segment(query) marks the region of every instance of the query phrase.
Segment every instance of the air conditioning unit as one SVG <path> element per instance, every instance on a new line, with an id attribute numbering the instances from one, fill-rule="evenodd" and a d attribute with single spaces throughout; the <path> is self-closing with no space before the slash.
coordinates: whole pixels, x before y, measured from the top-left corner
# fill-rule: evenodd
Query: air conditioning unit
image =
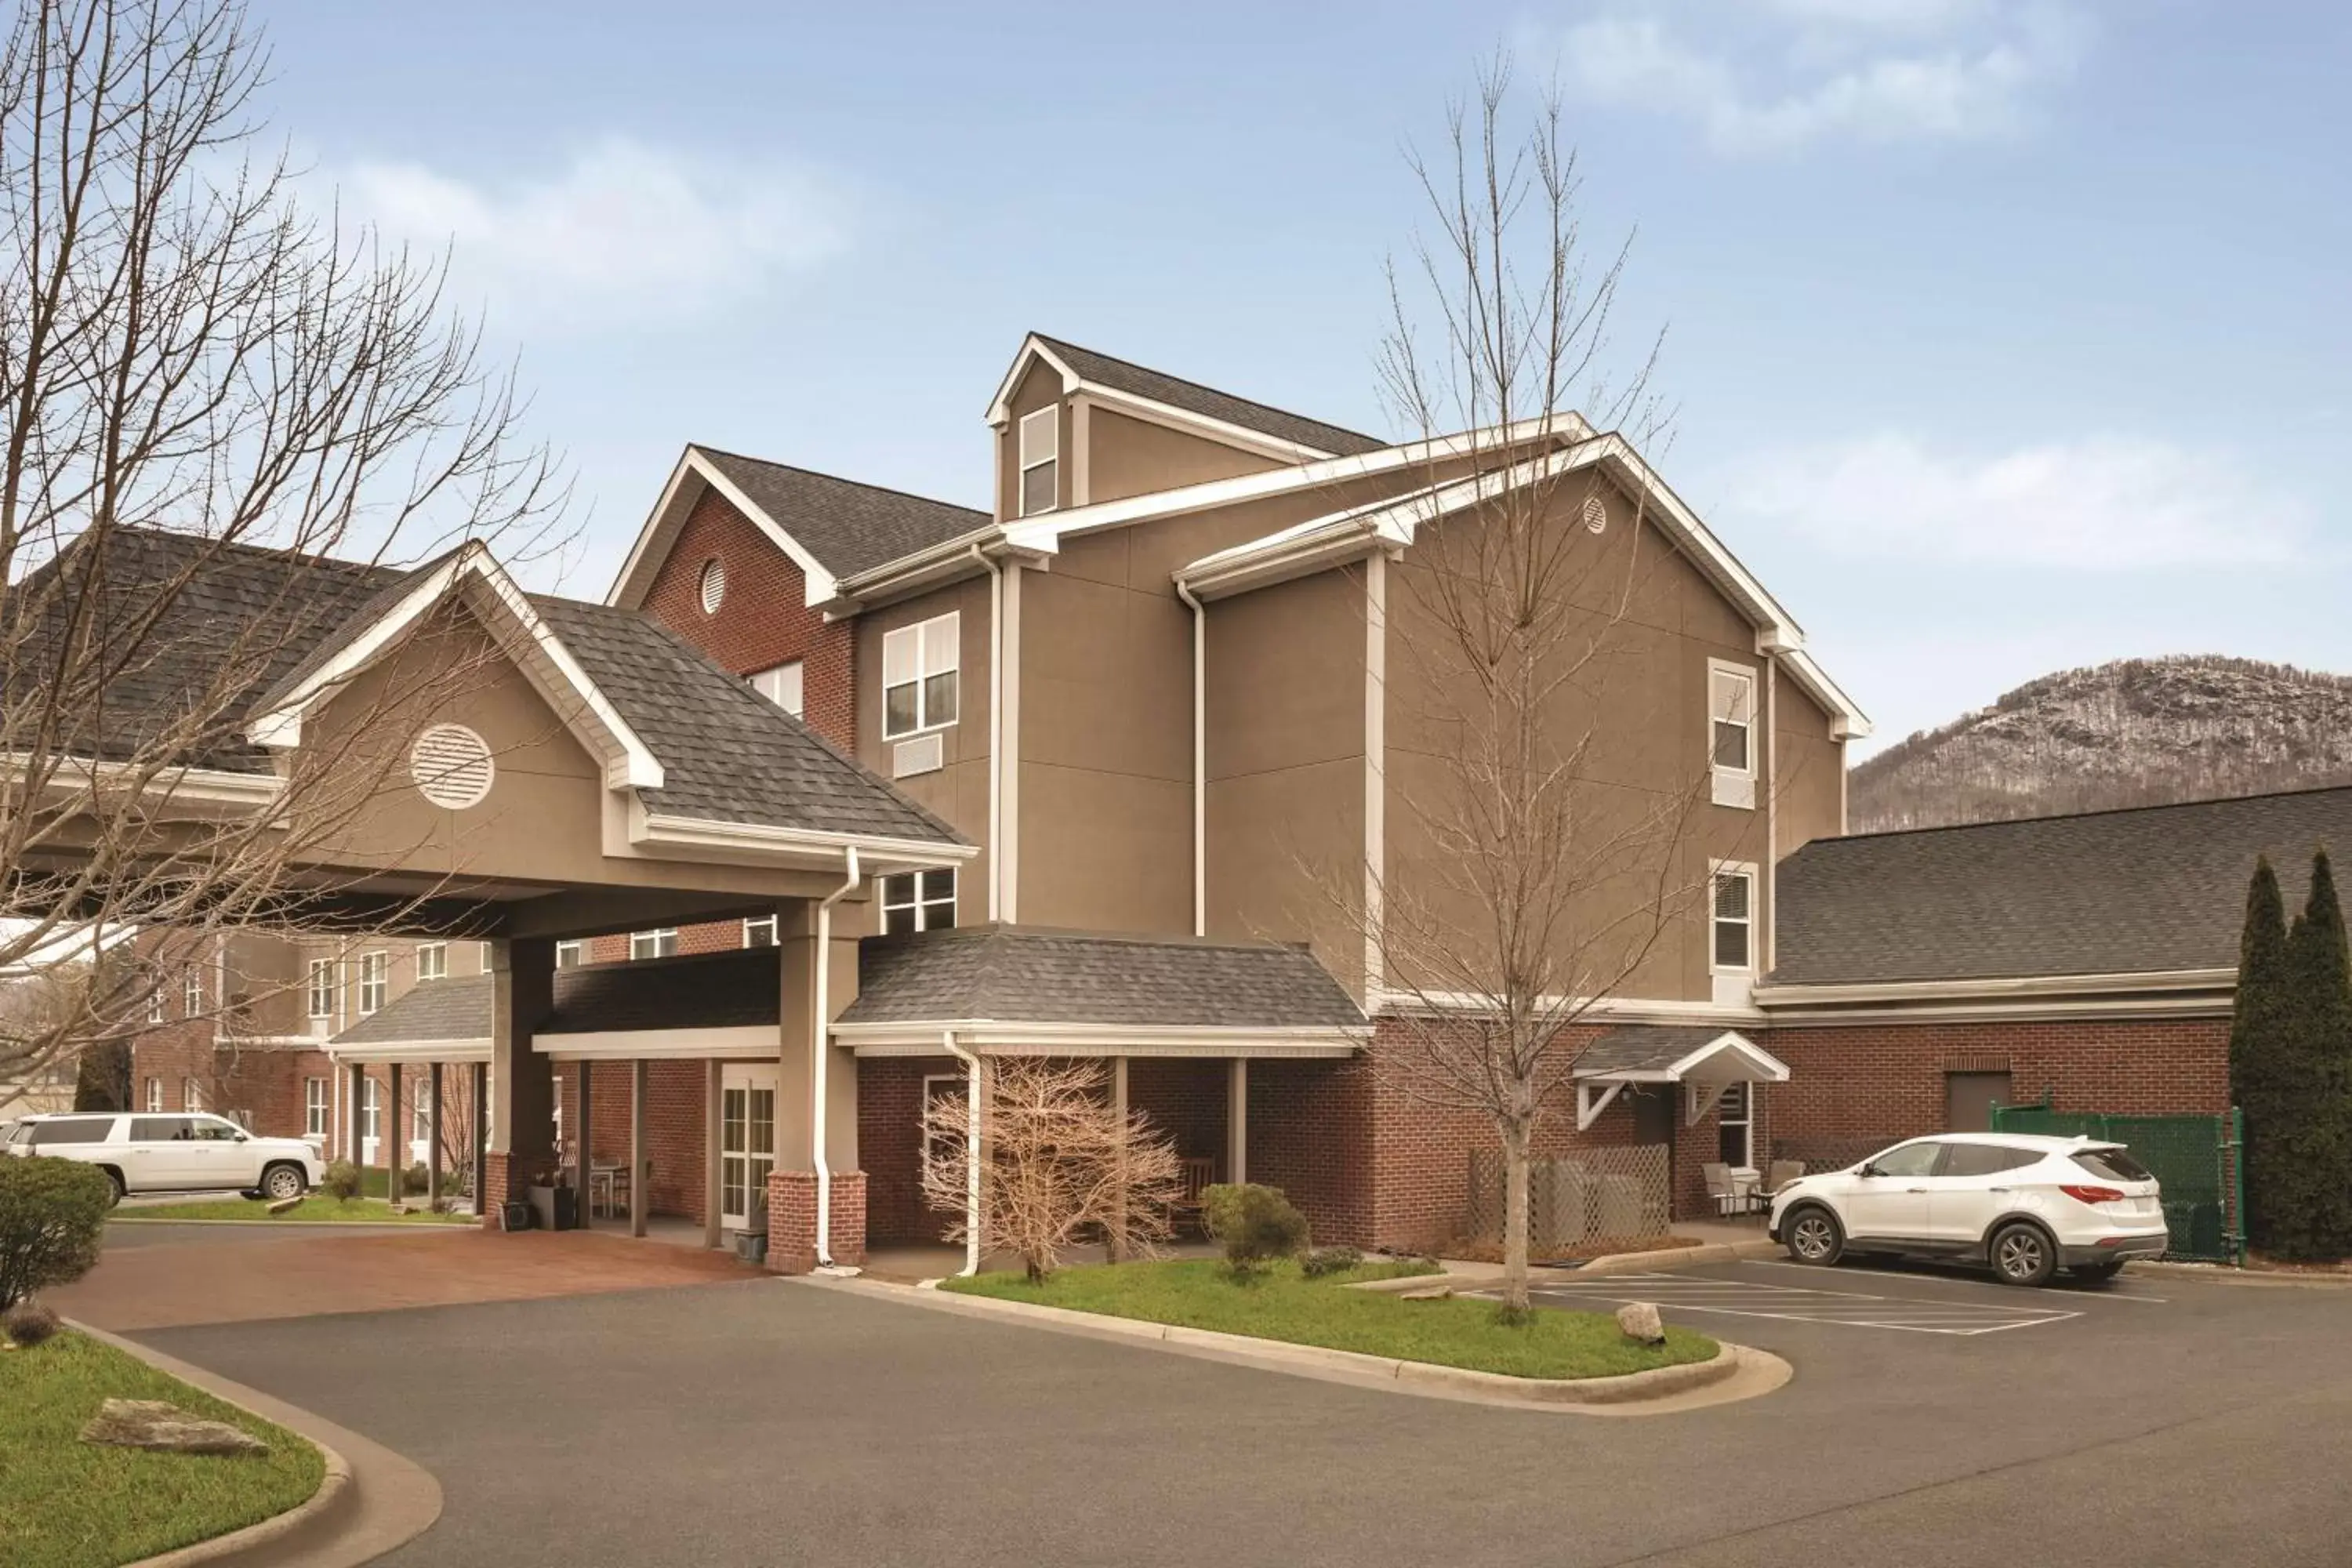
<path id="1" fill-rule="evenodd" d="M 1713 773 L 1712 800 L 1716 805 L 1752 809 L 1756 803 L 1756 780 L 1750 773 L 1717 770 Z"/>
<path id="2" fill-rule="evenodd" d="M 943 766 L 943 738 L 941 732 L 935 731 L 896 743 L 893 749 L 893 778 L 903 778 L 939 770 Z"/>

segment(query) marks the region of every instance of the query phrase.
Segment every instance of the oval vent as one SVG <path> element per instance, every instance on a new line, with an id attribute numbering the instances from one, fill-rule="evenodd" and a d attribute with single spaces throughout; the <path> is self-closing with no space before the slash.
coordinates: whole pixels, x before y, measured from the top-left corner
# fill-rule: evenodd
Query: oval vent
<path id="1" fill-rule="evenodd" d="M 411 753 L 411 776 L 423 795 L 435 805 L 452 810 L 465 809 L 480 802 L 491 789 L 495 770 L 490 751 L 481 735 L 460 724 L 441 724 L 430 727 L 418 736 Z"/>
<path id="2" fill-rule="evenodd" d="M 723 601 L 727 584 L 726 570 L 722 560 L 715 557 L 707 561 L 700 574 L 699 595 L 701 607 L 705 614 L 715 613 Z"/>
<path id="3" fill-rule="evenodd" d="M 1588 531 L 1596 535 L 1603 532 L 1607 525 L 1607 514 L 1605 507 L 1598 497 L 1591 497 L 1584 501 L 1581 514 L 1583 523 Z"/>

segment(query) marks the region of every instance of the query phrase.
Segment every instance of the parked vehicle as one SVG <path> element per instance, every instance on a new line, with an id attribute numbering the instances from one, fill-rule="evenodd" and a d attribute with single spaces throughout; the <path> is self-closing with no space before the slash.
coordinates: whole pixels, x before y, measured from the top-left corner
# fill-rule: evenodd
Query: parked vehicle
<path id="1" fill-rule="evenodd" d="M 1850 1253 L 1885 1253 L 1962 1260 L 1989 1266 L 2004 1284 L 2044 1285 L 2060 1268 L 2090 1280 L 2113 1278 L 2130 1258 L 2159 1257 L 2169 1245 L 2158 1181 L 2123 1145 L 2081 1138 L 1993 1133 L 1953 1133 L 1900 1142 L 1846 1170 L 1800 1177 L 1775 1194 L 1769 1232 L 1800 1263 L 1828 1267 Z"/>
<path id="2" fill-rule="evenodd" d="M 99 1165 L 113 1182 L 116 1194 L 232 1189 L 273 1200 L 299 1196 L 323 1179 L 324 1163 L 313 1148 L 298 1139 L 255 1137 L 223 1117 L 205 1113 L 145 1114 L 60 1112 L 26 1117 L 14 1127 L 4 1148 L 8 1155 L 69 1158 Z"/>

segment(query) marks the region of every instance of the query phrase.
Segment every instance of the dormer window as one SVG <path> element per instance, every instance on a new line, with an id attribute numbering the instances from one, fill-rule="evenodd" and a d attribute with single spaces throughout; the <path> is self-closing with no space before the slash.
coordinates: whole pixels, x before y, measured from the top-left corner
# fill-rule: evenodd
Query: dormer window
<path id="1" fill-rule="evenodd" d="M 1031 516 L 1052 510 L 1057 505 L 1059 409 L 1057 405 L 1021 416 L 1018 426 L 1020 484 L 1020 516 Z"/>

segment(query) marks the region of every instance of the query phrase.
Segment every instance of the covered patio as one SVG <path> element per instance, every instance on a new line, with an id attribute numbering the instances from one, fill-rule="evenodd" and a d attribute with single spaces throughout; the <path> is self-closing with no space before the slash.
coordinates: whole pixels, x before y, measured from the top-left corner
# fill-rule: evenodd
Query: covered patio
<path id="1" fill-rule="evenodd" d="M 1761 1183 L 1756 1151 L 1769 1145 L 1759 1134 L 1765 1110 L 1759 1086 L 1788 1082 L 1789 1067 L 1737 1031 L 1711 1026 L 1623 1025 L 1606 1029 L 1580 1052 L 1571 1070 L 1577 1091 L 1576 1129 L 1580 1137 L 1601 1137 L 1612 1107 L 1623 1105 L 1615 1142 L 1665 1144 L 1669 1148 L 1672 1217 L 1716 1217 L 1717 1205 L 1708 1191 L 1705 1166 L 1723 1165 L 1734 1186 Z M 1712 1123 L 1712 1138 L 1696 1131 Z"/>

